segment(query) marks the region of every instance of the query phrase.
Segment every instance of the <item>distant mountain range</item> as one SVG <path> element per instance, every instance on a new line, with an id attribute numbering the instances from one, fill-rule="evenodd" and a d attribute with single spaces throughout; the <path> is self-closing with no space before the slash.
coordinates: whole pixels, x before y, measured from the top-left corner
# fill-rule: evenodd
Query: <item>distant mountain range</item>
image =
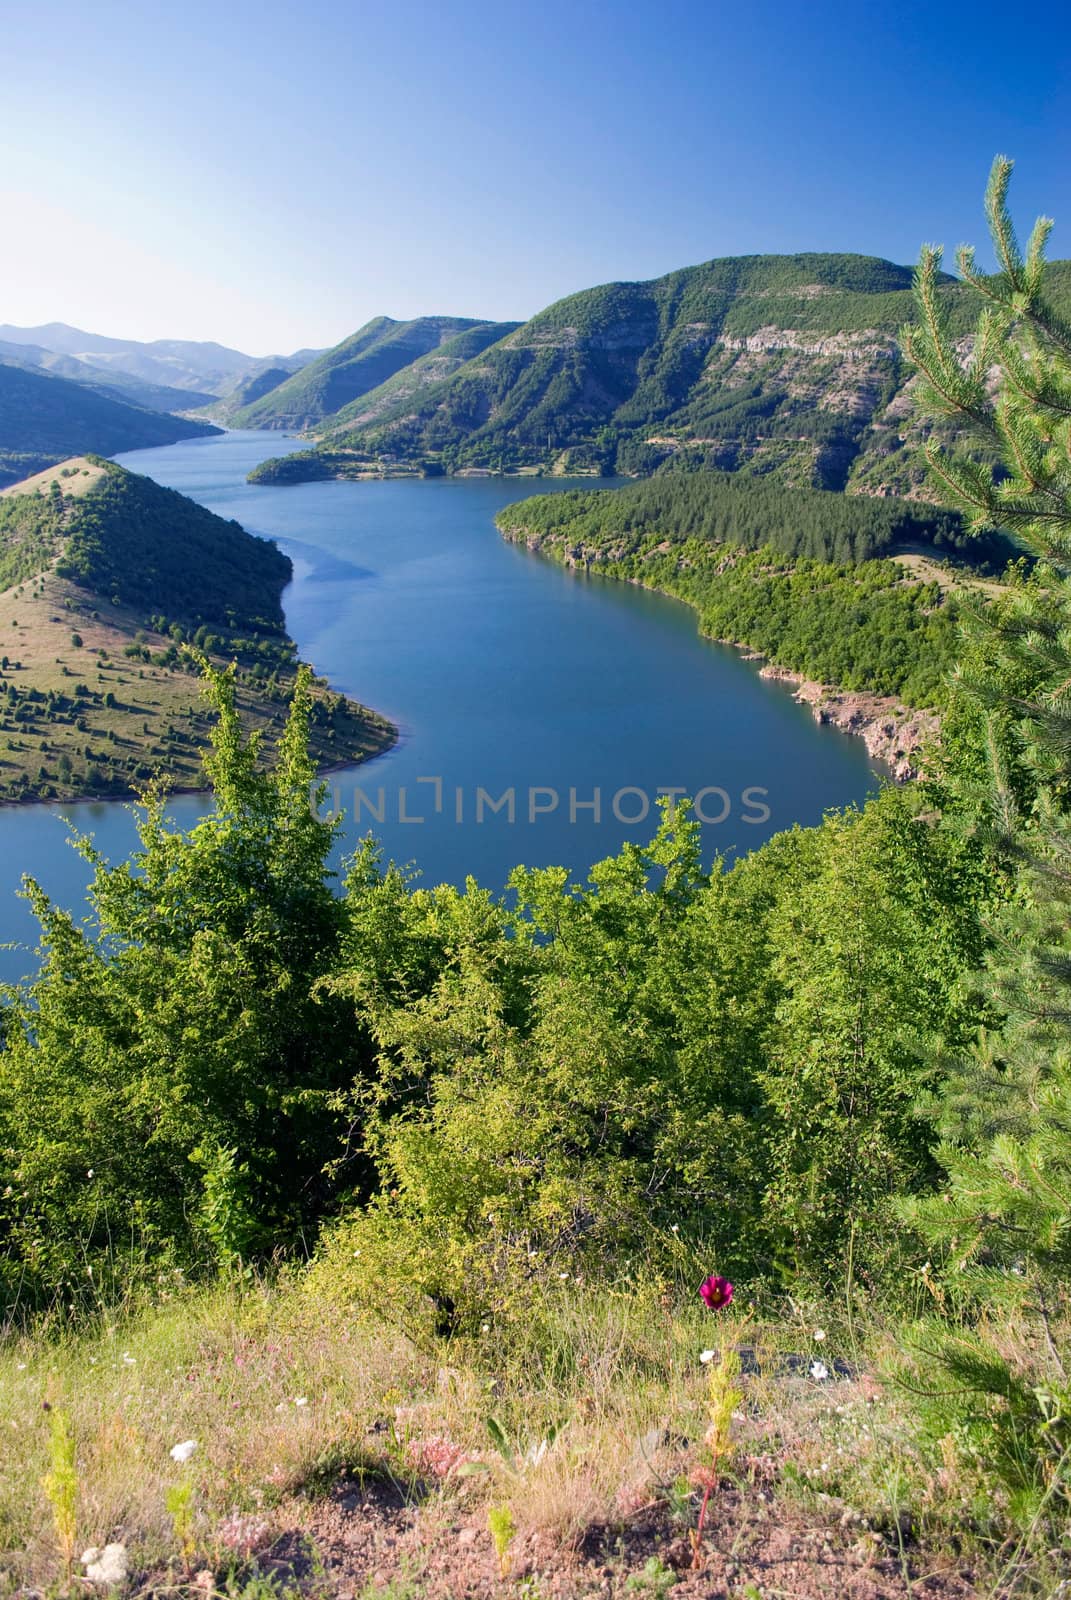
<path id="1" fill-rule="evenodd" d="M 174 340 L 147 343 L 95 335 L 59 322 L 28 328 L 0 324 L 0 487 L 85 450 L 107 455 L 219 431 L 205 415 L 193 420 L 191 412 L 225 413 L 273 389 L 322 352 L 305 349 L 287 357 L 255 358 L 215 343 Z"/>
<path id="2" fill-rule="evenodd" d="M 99 368 L 68 354 L 54 352 L 40 346 L 0 340 L 0 364 L 21 367 L 86 385 L 96 391 L 148 409 L 171 412 L 184 411 L 211 404 L 215 397 L 206 392 L 178 388 L 144 381 L 116 369 Z"/>
<path id="3" fill-rule="evenodd" d="M 109 382 L 120 386 L 128 380 L 191 393 L 187 408 L 205 404 L 213 397 L 220 397 L 261 371 L 272 367 L 291 374 L 321 352 L 304 349 L 291 355 L 257 358 L 213 342 L 175 340 L 139 341 L 96 335 L 57 321 L 29 329 L 0 323 L 0 345 L 23 347 L 31 346 L 52 355 L 70 357 L 106 376 Z M 68 369 L 59 375 L 73 377 L 78 375 Z"/>
<path id="4" fill-rule="evenodd" d="M 466 324 L 466 330 L 379 380 L 346 400 L 325 381 L 305 403 L 289 403 L 337 370 L 349 371 L 382 323 L 377 321 L 238 414 L 244 426 L 300 426 L 316 435 L 312 451 L 258 468 L 253 476 L 262 482 L 406 472 L 517 471 L 647 473 L 670 461 L 776 478 L 788 484 L 882 495 L 924 493 L 914 450 L 919 425 L 912 421 L 911 370 L 902 359 L 897 332 L 913 315 L 911 268 L 860 254 L 814 254 L 722 258 L 647 282 L 610 284 L 572 295 L 517 326 Z M 973 295 L 949 277 L 944 286 L 955 328 L 968 337 L 976 314 Z M 1048 296 L 1066 314 L 1071 312 L 1071 261 L 1048 268 Z"/>
<path id="5" fill-rule="evenodd" d="M 220 430 L 202 421 L 183 418 L 129 404 L 114 394 L 30 368 L 0 364 L 0 488 L 85 451 L 108 455 L 135 449 L 173 443 L 179 439 L 216 433 Z"/>

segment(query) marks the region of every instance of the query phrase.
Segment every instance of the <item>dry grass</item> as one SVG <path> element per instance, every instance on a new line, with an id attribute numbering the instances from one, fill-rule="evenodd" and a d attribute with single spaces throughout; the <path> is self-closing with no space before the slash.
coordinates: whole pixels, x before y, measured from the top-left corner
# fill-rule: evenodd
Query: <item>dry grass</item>
<path id="1" fill-rule="evenodd" d="M 0 491 L 0 495 L 12 497 L 38 493 L 47 494 L 53 482 L 58 482 L 65 496 L 82 496 L 103 476 L 106 469 L 85 457 L 75 457 L 43 470 Z"/>
<path id="2" fill-rule="evenodd" d="M 181 665 L 147 664 L 124 655 L 136 641 L 158 658 L 174 641 L 148 628 L 138 614 L 87 593 L 49 572 L 0 592 L 0 654 L 16 665 L 3 677 L 20 691 L 55 692 L 72 699 L 80 683 L 101 699 L 81 697 L 64 721 L 43 717 L 18 723 L 0 702 L 0 800 L 17 795 L 11 782 L 24 772 L 32 781 L 34 794 L 41 795 L 40 767 L 45 767 L 53 797 L 63 799 L 94 793 L 85 778 L 91 764 L 106 774 L 109 792 L 128 792 L 146 779 L 131 776 L 141 764 L 164 776 L 175 790 L 204 787 L 201 758 L 212 720 L 202 696 L 200 676 Z M 312 729 L 313 757 L 327 767 L 379 752 L 391 742 L 388 728 L 351 703 L 333 742 L 318 723 Z M 246 730 L 261 729 L 270 747 L 283 727 L 287 708 L 239 677 L 235 698 Z M 225 668 L 228 660 L 218 656 L 214 664 Z M 114 705 L 101 703 L 110 692 Z"/>
<path id="3" fill-rule="evenodd" d="M 41 1481 L 48 1467 L 46 1405 L 64 1410 L 77 1443 L 79 1548 L 116 1541 L 129 1546 L 137 1571 L 160 1570 L 178 1557 L 165 1497 L 187 1474 L 194 1487 L 194 1533 L 199 1553 L 217 1569 L 243 1518 L 269 1527 L 287 1503 L 369 1475 L 403 1486 L 421 1483 L 451 1515 L 486 1516 L 487 1504 L 508 1504 L 519 1534 L 574 1546 L 592 1525 L 617 1524 L 650 1506 L 695 1508 L 690 1481 L 702 1460 L 707 1370 L 698 1357 L 715 1332 L 747 1342 L 745 1400 L 736 1417 L 734 1472 L 741 1485 L 770 1486 L 880 1539 L 909 1512 L 938 1527 L 956 1492 L 922 1463 L 896 1395 L 865 1375 L 817 1381 L 807 1370 L 817 1350 L 831 1369 L 844 1344 L 833 1328 L 818 1346 L 810 1319 L 738 1333 L 739 1319 L 716 1322 L 701 1309 L 670 1312 L 653 1299 L 564 1291 L 527 1349 L 489 1329 L 469 1348 L 451 1342 L 420 1350 L 404 1336 L 296 1280 L 280 1287 L 189 1291 L 180 1286 L 157 1308 L 86 1335 L 8 1344 L 0 1356 L 0 1570 L 15 1586 L 56 1584 L 62 1566 Z M 171 1461 L 170 1448 L 188 1438 L 199 1444 L 187 1468 Z M 506 1442 L 500 1450 L 490 1416 Z"/>

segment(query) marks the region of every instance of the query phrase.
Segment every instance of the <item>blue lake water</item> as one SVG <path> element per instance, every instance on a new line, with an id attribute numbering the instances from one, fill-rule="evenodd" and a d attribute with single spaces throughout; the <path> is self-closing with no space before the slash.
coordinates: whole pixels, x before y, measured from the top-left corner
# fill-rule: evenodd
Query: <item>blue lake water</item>
<path id="1" fill-rule="evenodd" d="M 563 864 L 582 876 L 593 861 L 651 833 L 659 789 L 701 796 L 705 855 L 743 853 L 792 823 L 816 824 L 828 808 L 860 801 L 879 784 L 862 742 L 817 724 L 783 687 L 763 680 L 737 652 L 700 639 L 693 612 L 677 602 L 608 580 L 573 574 L 499 538 L 492 517 L 513 499 L 570 485 L 546 480 L 458 479 L 254 487 L 244 481 L 252 465 L 288 447 L 279 434 L 232 433 L 123 456 L 122 463 L 277 541 L 294 559 L 295 577 L 284 598 L 288 627 L 301 652 L 336 687 L 387 714 L 401 729 L 398 747 L 371 763 L 329 777 L 330 801 L 346 818 L 339 857 L 371 829 L 397 861 L 415 864 L 425 885 L 474 877 L 500 889 L 513 865 Z M 22 872 L 30 872 L 63 904 L 78 910 L 89 874 L 67 842 L 69 815 L 113 861 L 127 856 L 136 843 L 133 813 L 121 802 L 0 809 L 0 933 L 18 947 L 0 953 L 0 975 L 12 979 L 32 969 L 33 922 L 16 894 Z M 185 824 L 204 812 L 206 800 L 184 795 L 170 809 Z"/>

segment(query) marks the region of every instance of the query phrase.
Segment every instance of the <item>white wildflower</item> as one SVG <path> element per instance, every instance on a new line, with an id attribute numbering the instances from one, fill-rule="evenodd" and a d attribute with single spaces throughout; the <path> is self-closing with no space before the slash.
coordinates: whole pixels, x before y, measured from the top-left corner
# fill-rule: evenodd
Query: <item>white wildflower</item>
<path id="1" fill-rule="evenodd" d="M 198 1447 L 198 1441 L 190 1438 L 173 1446 L 169 1452 L 171 1459 L 180 1464 L 187 1462 L 194 1454 Z"/>
<path id="2" fill-rule="evenodd" d="M 699 1358 L 701 1363 L 705 1364 L 709 1364 L 713 1362 L 716 1355 L 716 1351 L 712 1349 L 706 1349 L 700 1352 Z"/>
<path id="3" fill-rule="evenodd" d="M 305 1407 L 308 1405 L 308 1401 L 306 1397 L 302 1396 L 294 1399 L 294 1405 L 297 1407 Z"/>
<path id="4" fill-rule="evenodd" d="M 482 1323 L 480 1329 L 481 1334 L 486 1334 L 490 1332 L 490 1323 Z"/>
<path id="5" fill-rule="evenodd" d="M 815 1360 L 810 1365 L 809 1371 L 811 1376 L 818 1381 L 825 1381 L 829 1376 L 829 1371 L 826 1365 L 820 1360 Z"/>
<path id="6" fill-rule="evenodd" d="M 132 1357 L 128 1352 L 124 1352 L 122 1356 L 122 1362 L 127 1365 L 132 1365 L 136 1364 L 136 1358 Z"/>
<path id="7" fill-rule="evenodd" d="M 815 1328 L 813 1335 L 814 1342 L 824 1342 L 827 1336 L 826 1331 L 822 1328 Z"/>
<path id="8" fill-rule="evenodd" d="M 84 1552 L 81 1559 L 86 1569 L 86 1577 L 91 1582 L 109 1586 L 118 1585 L 125 1581 L 128 1571 L 128 1554 L 125 1546 L 120 1543 L 110 1543 L 102 1549 L 91 1547 Z"/>

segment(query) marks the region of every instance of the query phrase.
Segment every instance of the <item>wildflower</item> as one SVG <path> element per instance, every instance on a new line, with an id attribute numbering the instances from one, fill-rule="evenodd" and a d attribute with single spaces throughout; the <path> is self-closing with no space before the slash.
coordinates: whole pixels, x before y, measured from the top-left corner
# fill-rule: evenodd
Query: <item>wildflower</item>
<path id="1" fill-rule="evenodd" d="M 480 1329 L 481 1334 L 486 1334 L 490 1332 L 490 1323 L 482 1323 Z"/>
<path id="2" fill-rule="evenodd" d="M 91 1582 L 111 1586 L 125 1582 L 128 1570 L 128 1554 L 125 1546 L 120 1543 L 112 1543 L 105 1546 L 102 1550 L 96 1547 L 90 1547 L 83 1554 L 81 1560 L 86 1569 L 86 1577 Z"/>
<path id="3" fill-rule="evenodd" d="M 132 1357 L 128 1352 L 124 1352 L 122 1356 L 122 1362 L 127 1365 L 132 1365 L 136 1364 L 136 1358 Z"/>
<path id="4" fill-rule="evenodd" d="M 727 1278 L 717 1275 L 709 1275 L 701 1284 L 698 1291 L 701 1298 L 709 1309 L 717 1309 L 726 1306 L 731 1302 L 733 1295 L 733 1285 Z"/>
<path id="5" fill-rule="evenodd" d="M 305 1407 L 308 1405 L 308 1401 L 306 1397 L 299 1397 L 294 1399 L 294 1405 L 297 1407 Z"/>
<path id="6" fill-rule="evenodd" d="M 826 1331 L 822 1328 L 817 1328 L 814 1330 L 813 1337 L 815 1342 L 823 1342 L 827 1338 Z"/>
<path id="7" fill-rule="evenodd" d="M 677 1233 L 679 1232 L 679 1224 L 674 1223 L 671 1227 L 670 1231 Z"/>
<path id="8" fill-rule="evenodd" d="M 173 1446 L 169 1452 L 171 1459 L 180 1464 L 187 1462 L 197 1450 L 198 1442 L 193 1439 L 188 1439 Z"/>
<path id="9" fill-rule="evenodd" d="M 701 1363 L 708 1365 L 715 1359 L 717 1352 L 712 1349 L 706 1349 L 700 1352 L 699 1358 Z"/>
<path id="10" fill-rule="evenodd" d="M 815 1360 L 810 1365 L 809 1371 L 811 1376 L 817 1381 L 825 1381 L 829 1376 L 829 1370 L 823 1362 L 819 1360 Z"/>
<path id="11" fill-rule="evenodd" d="M 87 1179 L 92 1180 L 94 1177 L 94 1169 L 90 1168 L 87 1172 Z"/>

